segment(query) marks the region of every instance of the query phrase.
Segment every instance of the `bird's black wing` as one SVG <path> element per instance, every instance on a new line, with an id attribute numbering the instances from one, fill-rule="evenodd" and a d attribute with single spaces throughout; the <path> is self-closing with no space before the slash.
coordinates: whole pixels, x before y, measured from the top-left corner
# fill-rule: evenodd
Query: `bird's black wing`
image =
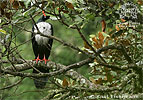
<path id="1" fill-rule="evenodd" d="M 38 44 L 35 40 L 35 35 L 36 34 L 32 33 L 31 37 L 32 39 L 32 43 L 33 51 L 35 56 L 35 60 L 38 56 L 38 51 L 37 47 L 38 49 Z M 35 32 L 34 31 L 34 27 L 33 25 L 32 32 Z"/>
<path id="2" fill-rule="evenodd" d="M 53 42 L 53 39 L 50 38 L 46 46 L 48 47 L 46 47 L 46 51 L 45 54 L 47 60 L 50 54 Z M 52 31 L 51 35 L 53 36 L 53 26 L 49 23 L 51 26 L 51 33 Z"/>

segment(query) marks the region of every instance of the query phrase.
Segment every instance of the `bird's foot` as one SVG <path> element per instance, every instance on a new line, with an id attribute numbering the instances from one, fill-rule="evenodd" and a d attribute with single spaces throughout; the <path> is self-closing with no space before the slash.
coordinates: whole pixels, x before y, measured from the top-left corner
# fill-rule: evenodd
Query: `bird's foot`
<path id="1" fill-rule="evenodd" d="M 37 62 L 42 60 L 40 59 L 39 58 L 39 54 L 38 57 L 32 61 L 36 61 L 36 64 L 39 63 Z"/>
<path id="2" fill-rule="evenodd" d="M 50 60 L 45 58 L 45 56 L 44 54 L 44 58 L 41 60 L 45 62 L 46 65 L 47 61 L 51 61 Z"/>

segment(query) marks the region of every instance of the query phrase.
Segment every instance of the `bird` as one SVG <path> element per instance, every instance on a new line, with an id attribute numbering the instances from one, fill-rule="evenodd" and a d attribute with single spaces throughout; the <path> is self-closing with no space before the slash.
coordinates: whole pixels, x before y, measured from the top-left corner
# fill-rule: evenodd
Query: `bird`
<path id="1" fill-rule="evenodd" d="M 50 16 L 46 16 L 44 13 L 40 19 L 39 17 L 39 19 L 36 23 L 36 25 L 33 25 L 32 30 L 32 36 L 31 34 L 32 42 L 33 51 L 35 56 L 35 57 L 34 61 L 35 60 L 37 64 L 38 62 L 39 61 L 44 61 L 45 63 L 46 64 L 50 55 L 51 50 L 53 42 L 53 39 L 46 37 L 40 35 L 39 32 L 39 30 L 41 34 L 48 36 L 53 36 L 53 28 L 52 24 L 51 24 L 47 22 L 45 22 L 46 20 L 50 18 Z M 40 78 L 34 78 L 34 83 L 36 88 L 41 89 L 45 88 L 47 81 L 48 80 L 47 77 L 42 77 Z M 35 69 L 34 67 L 33 72 L 34 73 L 40 73 L 38 72 L 45 73 L 49 73 L 49 69 L 46 69 L 41 66 L 37 66 L 39 67 Z"/>

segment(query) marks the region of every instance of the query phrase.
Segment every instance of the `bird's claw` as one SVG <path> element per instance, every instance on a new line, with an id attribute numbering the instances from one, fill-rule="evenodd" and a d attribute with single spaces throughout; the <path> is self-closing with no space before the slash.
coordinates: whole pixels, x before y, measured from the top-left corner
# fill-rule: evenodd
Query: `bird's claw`
<path id="1" fill-rule="evenodd" d="M 44 61 L 46 65 L 47 61 L 51 61 L 50 60 L 45 58 L 45 54 L 44 57 L 42 60 L 40 59 L 39 58 L 39 54 L 38 57 L 32 61 L 36 61 L 36 65 L 38 62 L 38 61 Z"/>
<path id="2" fill-rule="evenodd" d="M 45 62 L 46 65 L 47 61 L 51 61 L 50 60 L 45 58 L 45 56 L 44 54 L 44 58 L 41 60 Z"/>
<path id="3" fill-rule="evenodd" d="M 38 57 L 32 61 L 36 61 L 36 64 L 39 63 L 37 62 L 42 60 L 40 59 L 39 58 L 39 54 Z"/>

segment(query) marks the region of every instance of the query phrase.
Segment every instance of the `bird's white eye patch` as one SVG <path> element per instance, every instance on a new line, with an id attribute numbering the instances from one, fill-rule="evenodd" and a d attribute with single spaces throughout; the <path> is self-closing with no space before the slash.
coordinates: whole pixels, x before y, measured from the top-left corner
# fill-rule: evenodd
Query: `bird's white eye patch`
<path id="1" fill-rule="evenodd" d="M 51 35 L 52 31 L 51 29 L 51 25 L 49 23 L 45 22 L 40 22 L 36 24 L 40 32 L 45 35 Z M 37 33 L 38 32 L 36 27 L 34 25 L 34 32 Z"/>

